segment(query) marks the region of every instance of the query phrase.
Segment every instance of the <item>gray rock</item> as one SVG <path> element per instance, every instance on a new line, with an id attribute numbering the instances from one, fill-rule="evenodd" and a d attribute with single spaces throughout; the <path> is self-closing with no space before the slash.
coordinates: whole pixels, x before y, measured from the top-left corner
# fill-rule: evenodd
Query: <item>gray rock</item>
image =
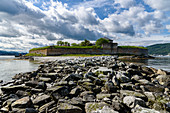
<path id="1" fill-rule="evenodd" d="M 55 101 L 51 101 L 51 102 L 45 104 L 39 108 L 39 112 L 42 113 L 44 113 L 46 111 L 47 113 L 48 109 L 52 108 L 52 105 L 56 104 L 55 103 Z"/>
<path id="2" fill-rule="evenodd" d="M 141 84 L 153 84 L 151 82 L 145 79 L 140 79 L 137 81 Z"/>
<path id="3" fill-rule="evenodd" d="M 52 82 L 52 79 L 50 78 L 43 77 L 39 77 L 39 81 L 47 82 L 48 83 Z"/>
<path id="4" fill-rule="evenodd" d="M 141 93 L 133 91 L 127 90 L 120 90 L 120 94 L 122 95 L 129 96 L 133 96 L 141 98 L 146 98 L 145 95 L 144 95 Z"/>
<path id="5" fill-rule="evenodd" d="M 159 69 L 158 68 L 157 74 L 162 75 L 167 75 L 167 72 L 163 70 Z"/>
<path id="6" fill-rule="evenodd" d="M 164 88 L 164 87 L 159 85 L 149 84 L 150 85 L 146 85 L 144 86 L 147 91 L 152 92 L 158 92 L 158 93 L 162 92 L 163 94 Z"/>
<path id="7" fill-rule="evenodd" d="M 84 95 L 83 97 L 83 101 L 86 102 L 94 102 L 95 100 L 95 99 L 94 95 Z"/>
<path id="8" fill-rule="evenodd" d="M 81 90 L 81 89 L 77 87 L 73 89 L 72 89 L 70 93 L 69 94 L 73 96 L 78 96 L 80 94 Z"/>
<path id="9" fill-rule="evenodd" d="M 82 113 L 82 109 L 80 107 L 71 105 L 71 104 L 64 103 L 60 103 L 59 107 L 58 108 L 58 113 Z"/>
<path id="10" fill-rule="evenodd" d="M 120 72 L 119 71 L 116 75 L 116 77 L 120 82 L 125 83 L 130 81 L 130 78 L 125 75 L 124 73 Z"/>
<path id="11" fill-rule="evenodd" d="M 112 69 L 108 69 L 107 67 L 99 67 L 99 69 L 97 69 L 97 72 L 102 73 L 105 75 L 107 75 L 107 74 L 112 72 Z"/>
<path id="12" fill-rule="evenodd" d="M 115 111 L 111 108 L 107 106 L 105 106 L 101 109 L 98 109 L 94 111 L 90 112 L 93 113 L 120 113 L 116 111 Z"/>
<path id="13" fill-rule="evenodd" d="M 81 97 L 85 96 L 86 95 L 93 95 L 95 94 L 91 91 L 85 91 L 81 93 L 80 96 Z"/>
<path id="14" fill-rule="evenodd" d="M 109 94 L 97 94 L 96 97 L 98 100 L 101 100 L 105 98 L 109 98 L 113 95 Z"/>
<path id="15" fill-rule="evenodd" d="M 154 92 L 144 92 L 144 93 L 147 97 L 149 100 L 154 101 L 156 100 L 154 99 L 156 99 L 154 94 L 152 93 Z"/>
<path id="16" fill-rule="evenodd" d="M 30 89 L 30 87 L 21 85 L 16 85 L 14 86 L 8 86 L 10 87 L 7 86 L 1 87 L 2 92 L 6 94 L 15 93 L 17 90 L 21 90 L 25 91 L 26 89 Z"/>
<path id="17" fill-rule="evenodd" d="M 104 102 L 98 102 L 100 103 L 94 102 L 90 102 L 85 104 L 85 109 L 86 113 L 95 113 L 96 110 L 100 110 L 105 106 L 106 107 L 110 107 L 110 105 Z"/>
<path id="18" fill-rule="evenodd" d="M 24 113 L 38 113 L 38 111 L 36 109 L 32 108 L 26 108 Z"/>
<path id="19" fill-rule="evenodd" d="M 137 105 L 144 106 L 145 107 L 146 106 L 145 101 L 139 98 L 137 98 L 134 96 L 127 96 L 123 98 L 123 103 L 127 105 L 129 108 L 133 108 Z"/>
<path id="20" fill-rule="evenodd" d="M 133 75 L 131 79 L 134 80 L 138 81 L 138 80 L 143 78 L 143 77 L 138 75 L 134 75 L 134 77 Z"/>
<path id="21" fill-rule="evenodd" d="M 19 89 L 16 93 L 16 95 L 20 96 L 21 97 L 28 96 L 28 92 L 20 90 Z"/>
<path id="22" fill-rule="evenodd" d="M 158 75 L 156 78 L 161 85 L 166 85 L 167 82 L 170 81 L 170 75 Z"/>
<path id="23" fill-rule="evenodd" d="M 108 92 L 113 93 L 117 91 L 117 87 L 115 86 L 114 85 L 112 81 L 109 81 L 105 83 L 105 88 Z"/>
<path id="24" fill-rule="evenodd" d="M 126 90 L 133 90 L 134 85 L 130 83 L 121 83 L 120 85 L 121 89 Z"/>
<path id="25" fill-rule="evenodd" d="M 11 108 L 22 108 L 31 107 L 32 106 L 32 102 L 30 98 L 27 96 L 28 97 L 24 97 L 15 101 L 16 102 L 13 102 L 11 106 L 13 107 Z"/>
<path id="26" fill-rule="evenodd" d="M 25 83 L 26 86 L 35 87 L 38 85 L 38 81 L 29 81 Z"/>
<path id="27" fill-rule="evenodd" d="M 37 105 L 41 105 L 46 103 L 50 101 L 51 100 L 50 96 L 43 94 L 45 95 L 38 96 L 33 100 L 33 104 Z"/>
<path id="28" fill-rule="evenodd" d="M 138 105 L 136 105 L 134 109 L 131 110 L 132 113 L 160 113 L 160 112 L 153 109 L 145 108 Z"/>
<path id="29" fill-rule="evenodd" d="M 120 84 L 120 83 L 116 77 L 117 76 L 113 76 L 112 81 L 115 86 L 119 86 Z"/>

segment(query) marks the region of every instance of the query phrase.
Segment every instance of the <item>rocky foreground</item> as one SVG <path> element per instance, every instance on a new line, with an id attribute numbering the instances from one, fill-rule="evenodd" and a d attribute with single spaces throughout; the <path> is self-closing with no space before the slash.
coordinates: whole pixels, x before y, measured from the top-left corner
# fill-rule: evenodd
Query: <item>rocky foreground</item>
<path id="1" fill-rule="evenodd" d="M 170 112 L 170 100 L 169 96 L 170 92 L 170 73 L 162 70 L 157 70 L 153 68 L 144 67 L 133 64 L 126 64 L 123 62 L 117 61 L 114 57 L 110 56 L 108 57 L 104 57 L 82 58 L 71 60 L 65 60 L 48 62 L 41 65 L 39 67 L 36 71 L 32 72 L 25 73 L 21 73 L 14 76 L 12 81 L 5 83 L 1 85 L 0 97 L 0 112 L 5 113 L 119 113 L 162 113 L 166 113 Z"/>

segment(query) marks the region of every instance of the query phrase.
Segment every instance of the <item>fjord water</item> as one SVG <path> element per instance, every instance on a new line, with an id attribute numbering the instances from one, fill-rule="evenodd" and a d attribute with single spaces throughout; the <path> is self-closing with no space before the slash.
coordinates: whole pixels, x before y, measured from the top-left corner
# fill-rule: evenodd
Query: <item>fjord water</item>
<path id="1" fill-rule="evenodd" d="M 0 80 L 6 81 L 10 81 L 14 75 L 22 72 L 30 72 L 36 70 L 39 65 L 40 64 L 34 63 L 36 62 L 31 62 L 28 60 L 14 60 L 15 57 L 13 56 L 0 56 Z"/>
<path id="2" fill-rule="evenodd" d="M 14 75 L 22 72 L 30 72 L 36 70 L 40 64 L 38 64 L 34 62 L 32 62 L 28 60 L 14 60 L 15 57 L 13 56 L 0 56 L 0 80 L 6 81 L 10 81 Z M 148 66 L 149 67 L 153 67 L 157 69 L 162 69 L 170 72 L 170 56 L 166 56 L 168 57 L 156 57 L 156 59 L 139 60 L 128 60 L 125 62 L 129 62 L 140 63 L 142 65 Z"/>
<path id="3" fill-rule="evenodd" d="M 162 69 L 167 71 L 170 72 L 170 56 L 155 56 L 155 59 L 137 59 L 133 60 L 135 59 L 131 60 L 122 60 L 129 63 L 133 62 L 131 63 L 135 63 L 149 67 L 152 67 L 158 69 Z"/>

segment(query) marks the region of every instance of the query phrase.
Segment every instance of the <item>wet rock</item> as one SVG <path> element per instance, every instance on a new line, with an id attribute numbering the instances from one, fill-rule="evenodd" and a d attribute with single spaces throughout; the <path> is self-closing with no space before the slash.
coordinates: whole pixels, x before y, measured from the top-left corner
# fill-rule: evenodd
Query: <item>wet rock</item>
<path id="1" fill-rule="evenodd" d="M 71 104 L 64 103 L 60 103 L 58 110 L 58 113 L 82 113 L 82 109 L 80 107 L 71 105 Z"/>
<path id="2" fill-rule="evenodd" d="M 30 98 L 27 96 L 28 97 L 23 97 L 23 98 L 16 100 L 13 104 L 12 102 L 12 106 L 11 104 L 12 108 L 24 108 L 31 107 L 32 106 L 32 102 Z"/>
<path id="3" fill-rule="evenodd" d="M 145 101 L 139 98 L 137 98 L 133 96 L 127 96 L 123 98 L 123 103 L 127 105 L 129 108 L 133 108 L 137 105 L 144 106 L 145 108 L 146 104 Z"/>

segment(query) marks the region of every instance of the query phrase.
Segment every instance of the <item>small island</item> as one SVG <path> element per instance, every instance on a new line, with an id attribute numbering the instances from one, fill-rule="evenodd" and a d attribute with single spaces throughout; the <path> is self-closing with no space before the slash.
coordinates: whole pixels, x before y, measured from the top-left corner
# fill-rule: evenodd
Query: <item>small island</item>
<path id="1" fill-rule="evenodd" d="M 106 37 L 105 37 L 97 40 L 95 44 L 91 44 L 90 41 L 86 40 L 81 43 L 82 44 L 77 44 L 73 43 L 71 47 L 70 44 L 62 45 L 61 43 L 57 43 L 57 45 L 55 46 L 49 46 L 38 48 L 34 48 L 29 51 L 29 55 L 47 56 L 55 56 L 69 54 L 83 54 L 100 55 L 104 55 L 102 54 L 111 55 L 137 55 L 148 56 L 148 49 L 144 47 L 132 46 L 118 46 L 118 43 L 113 43 L 113 40 L 110 39 Z"/>

